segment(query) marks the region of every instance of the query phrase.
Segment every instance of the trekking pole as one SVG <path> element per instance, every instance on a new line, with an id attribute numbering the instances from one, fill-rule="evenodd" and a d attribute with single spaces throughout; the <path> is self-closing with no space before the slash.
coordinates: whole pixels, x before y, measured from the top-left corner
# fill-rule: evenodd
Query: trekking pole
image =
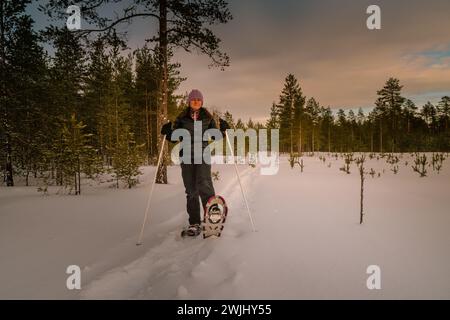
<path id="1" fill-rule="evenodd" d="M 252 231 L 254 232 L 256 231 L 252 216 L 249 208 L 247 199 L 242 185 L 238 169 L 236 162 L 234 158 L 234 152 L 230 142 L 229 139 L 227 132 L 225 130 L 226 141 L 227 139 L 227 145 L 229 146 L 230 150 L 233 155 L 233 161 L 235 169 L 236 175 L 237 173 L 238 180 L 243 198 L 247 209 L 250 220 L 252 227 Z"/>
<path id="2" fill-rule="evenodd" d="M 160 153 L 158 159 L 155 175 L 152 184 L 149 196 L 147 202 L 144 218 L 141 229 L 139 238 L 137 243 L 135 244 L 138 245 L 138 246 L 142 244 L 142 239 L 146 223 L 148 218 L 148 214 L 150 206 L 152 196 L 157 177 L 158 170 L 160 165 L 164 148 L 165 141 L 166 139 L 166 135 L 163 136 L 163 141 L 161 147 Z"/>

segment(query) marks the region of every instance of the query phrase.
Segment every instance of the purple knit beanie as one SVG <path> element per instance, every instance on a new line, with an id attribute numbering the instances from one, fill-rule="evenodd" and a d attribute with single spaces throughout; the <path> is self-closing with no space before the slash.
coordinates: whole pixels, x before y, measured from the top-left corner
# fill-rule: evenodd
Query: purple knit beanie
<path id="1" fill-rule="evenodd" d="M 190 105 L 191 100 L 196 99 L 200 99 L 202 102 L 203 105 L 203 97 L 202 93 L 198 90 L 197 89 L 193 89 L 189 94 L 188 99 L 188 104 Z"/>

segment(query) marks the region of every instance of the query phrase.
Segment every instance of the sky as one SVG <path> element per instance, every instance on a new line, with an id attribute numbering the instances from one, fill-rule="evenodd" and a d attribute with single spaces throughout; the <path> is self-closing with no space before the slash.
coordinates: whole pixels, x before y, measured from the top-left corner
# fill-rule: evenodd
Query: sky
<path id="1" fill-rule="evenodd" d="M 178 93 L 187 92 L 194 88 L 202 90 L 205 106 L 223 111 L 228 110 L 238 119 L 263 121 L 268 117 L 272 103 L 278 101 L 286 76 L 292 72 L 297 78 L 304 94 L 307 98 L 314 96 L 323 106 L 336 110 L 340 108 L 357 110 L 361 106 L 366 112 L 374 106 L 377 90 L 381 89 L 389 77 L 399 78 L 403 87 L 403 95 L 411 99 L 420 107 L 428 101 L 436 104 L 442 96 L 450 94 L 450 0 L 244 0 L 229 0 L 229 6 L 233 19 L 225 24 L 210 27 L 221 40 L 221 49 L 230 56 L 230 66 L 223 71 L 218 68 L 208 68 L 209 57 L 187 52 L 181 49 L 176 51 L 174 60 L 181 63 L 181 75 L 188 78 L 180 86 Z M 132 49 L 142 46 L 147 39 L 156 33 L 156 24 L 150 21 L 140 20 L 127 27 L 129 44 Z M 367 7 L 373 3 L 381 7 L 381 30 L 369 30 L 365 24 L 369 16 L 366 12 Z M 45 17 L 33 13 L 38 26 L 46 25 Z"/>

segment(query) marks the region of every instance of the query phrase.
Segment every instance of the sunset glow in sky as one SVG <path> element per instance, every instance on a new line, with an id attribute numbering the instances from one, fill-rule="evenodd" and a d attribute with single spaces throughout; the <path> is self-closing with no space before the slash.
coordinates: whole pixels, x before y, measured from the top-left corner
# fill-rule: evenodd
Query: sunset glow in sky
<path id="1" fill-rule="evenodd" d="M 231 57 L 231 65 L 224 71 L 208 68 L 209 58 L 195 54 L 187 54 L 181 49 L 175 54 L 175 60 L 181 63 L 181 75 L 188 78 L 180 87 L 180 93 L 196 88 L 203 92 L 206 106 L 230 111 L 237 117 L 263 121 L 268 115 L 272 102 L 277 101 L 287 74 L 292 73 L 298 78 L 304 94 L 308 97 L 314 96 L 321 104 L 333 108 L 372 108 L 377 94 L 389 77 L 398 77 L 404 87 L 403 94 L 414 101 L 419 107 L 428 102 L 437 103 L 443 95 L 450 95 L 450 1 L 446 0 L 298 0 L 231 0 L 228 5 L 234 18 L 227 24 L 211 27 L 222 40 L 222 49 Z M 137 21 L 128 27 L 130 48 L 142 47 L 144 40 L 156 33 L 156 24 L 146 21 Z M 381 7 L 382 30 L 368 30 L 366 26 L 366 8 L 373 3 Z M 36 16 L 38 24 L 43 22 Z"/>

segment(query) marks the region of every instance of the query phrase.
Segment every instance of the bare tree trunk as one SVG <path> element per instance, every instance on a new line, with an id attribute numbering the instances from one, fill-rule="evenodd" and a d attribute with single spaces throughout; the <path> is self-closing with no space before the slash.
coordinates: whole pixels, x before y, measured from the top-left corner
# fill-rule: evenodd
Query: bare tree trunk
<path id="1" fill-rule="evenodd" d="M 410 119 L 408 115 L 407 120 L 407 132 L 409 135 L 410 131 Z"/>
<path id="2" fill-rule="evenodd" d="M 3 106 L 3 125 L 5 132 L 5 152 L 6 156 L 5 169 L 5 178 L 7 186 L 14 186 L 13 172 L 12 157 L 11 134 L 9 125 L 8 120 L 8 106 L 6 106 L 6 100 L 7 96 L 6 87 L 6 81 L 5 77 L 6 73 L 6 51 L 5 20 L 4 22 L 5 14 L 5 0 L 0 0 L 0 38 L 1 58 L 0 65 L 1 69 L 0 71 L 1 77 L 0 100 L 5 100 L 1 103 Z"/>
<path id="3" fill-rule="evenodd" d="M 118 96 L 117 98 L 118 93 L 116 91 L 115 104 L 115 113 L 116 131 L 116 147 L 119 143 L 119 130 L 118 113 Z"/>
<path id="4" fill-rule="evenodd" d="M 290 136 L 290 153 L 292 156 L 293 152 L 293 132 L 292 125 L 291 123 Z"/>
<path id="5" fill-rule="evenodd" d="M 153 160 L 153 158 L 155 154 L 155 144 L 157 148 L 157 143 L 158 133 L 154 132 L 154 128 L 157 128 L 157 121 L 156 110 L 154 110 L 155 106 L 156 108 L 158 107 L 154 105 L 150 105 L 149 110 L 150 108 L 149 120 L 150 140 L 150 153 Z"/>
<path id="6" fill-rule="evenodd" d="M 320 134 L 322 127 L 321 128 L 321 124 L 319 121 L 318 126 L 318 133 L 316 138 L 316 142 L 317 148 L 316 147 L 317 152 L 320 152 L 321 148 L 320 139 Z"/>
<path id="7" fill-rule="evenodd" d="M 167 121 L 167 116 L 168 112 L 167 107 L 168 95 L 168 74 L 167 33 L 167 0 L 160 0 L 160 11 L 159 28 L 160 62 L 162 62 L 162 76 L 160 88 L 161 96 L 160 109 L 158 113 L 157 131 L 159 134 L 161 126 Z M 168 147 L 165 143 L 165 149 L 163 152 L 163 158 L 160 165 L 157 169 L 157 176 L 156 183 L 167 184 L 167 177 L 168 151 Z M 158 139 L 158 149 L 160 149 L 162 143 L 161 139 Z"/>
<path id="8" fill-rule="evenodd" d="M 74 185 L 73 184 L 75 191 L 75 195 L 77 195 L 77 177 L 76 172 L 75 172 L 73 177 Z M 72 191 L 72 190 L 71 188 L 70 191 L 70 195 Z"/>
<path id="9" fill-rule="evenodd" d="M 78 158 L 77 168 L 78 182 L 78 195 L 82 194 L 81 193 L 81 166 L 79 156 Z"/>
<path id="10" fill-rule="evenodd" d="M 151 144 L 150 134 L 149 119 L 148 100 L 148 91 L 146 87 L 145 98 L 145 109 L 146 127 L 147 145 L 147 153 L 146 151 L 147 157 L 147 164 L 150 164 L 151 154 L 150 146 Z"/>
<path id="11" fill-rule="evenodd" d="M 371 153 L 373 153 L 373 128 L 371 131 Z"/>
<path id="12" fill-rule="evenodd" d="M 364 189 L 364 185 L 365 175 L 364 177 L 365 172 L 364 171 L 365 155 L 362 155 L 360 159 L 359 157 L 360 163 L 359 163 L 360 183 L 360 224 L 364 223 L 363 222 L 364 213 L 363 208 L 363 199 Z"/>
<path id="13" fill-rule="evenodd" d="M 301 157 L 302 151 L 302 124 L 301 119 L 300 119 L 299 138 L 299 154 Z"/>
<path id="14" fill-rule="evenodd" d="M 293 99 L 291 99 L 291 106 L 290 113 L 291 111 L 290 128 L 290 153 L 292 156 L 293 152 L 293 126 L 295 117 L 291 116 L 293 115 Z"/>
<path id="15" fill-rule="evenodd" d="M 380 118 L 380 153 L 383 153 L 383 147 L 382 132 L 382 122 Z"/>
<path id="16" fill-rule="evenodd" d="M 331 153 L 331 138 L 330 140 L 331 134 L 331 130 L 330 126 L 331 126 L 329 123 L 328 130 L 328 153 Z"/>
<path id="17" fill-rule="evenodd" d="M 14 186 L 13 174 L 12 157 L 11 137 L 9 132 L 7 131 L 5 135 L 6 137 L 6 185 L 9 186 Z M 8 122 L 5 118 L 5 123 L 7 123 Z M 7 126 L 7 124 L 6 124 L 6 128 Z"/>
<path id="18" fill-rule="evenodd" d="M 392 149 L 392 153 L 394 153 L 396 149 L 397 137 L 397 122 L 396 118 L 397 118 L 395 113 L 394 113 L 392 125 L 393 127 L 393 139 L 392 143 L 393 143 Z"/>
<path id="19" fill-rule="evenodd" d="M 351 144 L 352 150 L 353 152 L 354 140 L 354 135 L 353 124 L 351 124 Z"/>

